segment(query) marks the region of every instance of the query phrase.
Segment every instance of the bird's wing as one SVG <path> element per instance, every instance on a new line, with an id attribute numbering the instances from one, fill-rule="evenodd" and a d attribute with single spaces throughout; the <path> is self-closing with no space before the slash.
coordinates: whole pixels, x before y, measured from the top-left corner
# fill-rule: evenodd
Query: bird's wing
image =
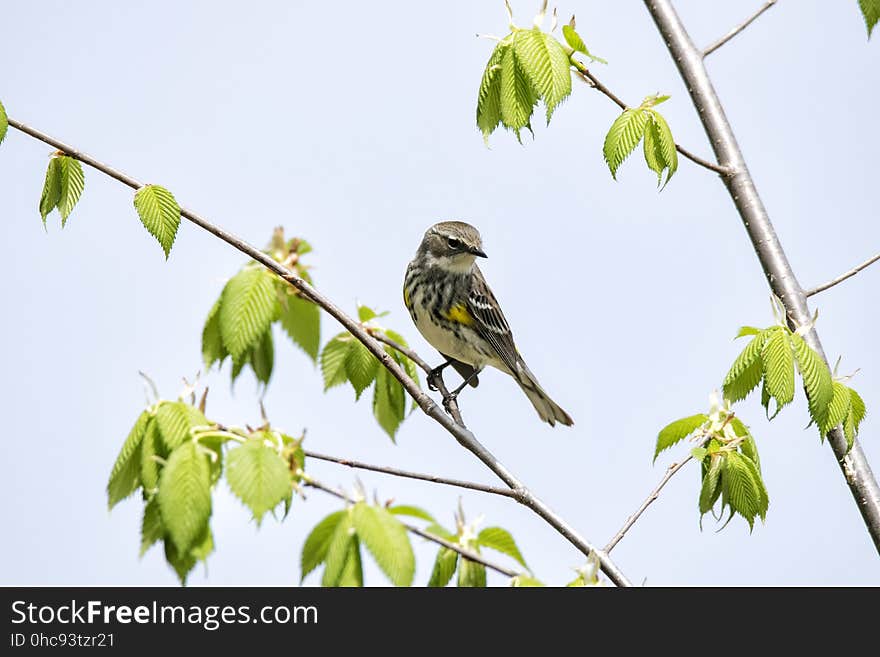
<path id="1" fill-rule="evenodd" d="M 512 332 L 493 294 L 478 267 L 474 266 L 468 298 L 467 307 L 470 314 L 475 320 L 475 327 L 480 335 L 488 341 L 506 366 L 516 376 L 518 369 L 519 356 L 513 340 Z"/>

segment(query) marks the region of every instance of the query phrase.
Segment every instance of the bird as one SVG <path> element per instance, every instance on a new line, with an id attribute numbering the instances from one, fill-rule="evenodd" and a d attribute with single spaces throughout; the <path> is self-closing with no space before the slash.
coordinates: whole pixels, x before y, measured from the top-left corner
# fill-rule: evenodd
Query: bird
<path id="1" fill-rule="evenodd" d="M 568 427 L 573 424 L 572 418 L 543 390 L 516 347 L 511 329 L 496 299 L 476 262 L 476 258 L 486 258 L 480 233 L 473 225 L 460 221 L 444 221 L 431 226 L 425 233 L 414 258 L 407 267 L 403 289 L 404 303 L 416 327 L 428 343 L 440 352 L 447 362 L 434 369 L 428 379 L 430 383 L 446 366 L 451 365 L 464 378 L 464 382 L 450 394 L 454 398 L 467 384 L 476 387 L 479 374 L 487 364 L 513 377 L 531 402 L 541 419 L 554 427 L 557 422 Z"/>

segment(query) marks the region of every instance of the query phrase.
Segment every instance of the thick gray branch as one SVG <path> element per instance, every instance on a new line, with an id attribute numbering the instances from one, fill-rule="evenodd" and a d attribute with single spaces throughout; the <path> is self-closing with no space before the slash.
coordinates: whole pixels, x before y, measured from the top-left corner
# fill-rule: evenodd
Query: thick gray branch
<path id="1" fill-rule="evenodd" d="M 537 497 L 490 452 L 477 440 L 473 433 L 450 416 L 433 401 L 385 350 L 382 344 L 360 324 L 294 272 L 245 241 L 213 224 L 190 209 L 181 207 L 181 215 L 194 224 L 216 236 L 262 265 L 296 288 L 306 297 L 332 316 L 360 341 L 401 384 L 425 414 L 432 418 L 451 434 L 461 445 L 475 455 L 515 493 L 515 499 L 538 515 L 585 555 L 595 554 L 605 575 L 618 586 L 631 586 L 630 582 L 605 552 L 595 547 Z M 141 182 L 46 134 L 10 118 L 9 124 L 18 130 L 56 148 L 134 189 L 144 186 Z"/>
<path id="2" fill-rule="evenodd" d="M 702 53 L 694 44 L 682 23 L 670 0 L 644 0 L 647 7 L 684 81 L 720 164 L 731 170 L 733 174 L 722 178 L 739 213 L 772 291 L 784 304 L 792 327 L 806 326 L 812 321 L 806 296 L 797 280 L 762 202 L 728 120 L 704 64 Z M 880 551 L 880 489 L 858 441 L 847 454 L 847 441 L 839 427 L 828 433 L 828 439 L 876 548 Z M 808 344 L 825 358 L 817 332 L 812 328 L 804 337 Z"/>

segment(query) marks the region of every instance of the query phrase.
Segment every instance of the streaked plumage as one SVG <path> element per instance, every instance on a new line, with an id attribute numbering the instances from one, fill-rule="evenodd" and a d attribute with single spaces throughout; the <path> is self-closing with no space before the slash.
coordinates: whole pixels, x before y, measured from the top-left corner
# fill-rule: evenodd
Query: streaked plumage
<path id="1" fill-rule="evenodd" d="M 464 222 L 451 221 L 436 224 L 427 231 L 413 261 L 409 264 L 404 283 L 404 300 L 414 322 L 426 340 L 448 359 L 464 378 L 488 365 L 512 375 L 533 404 L 541 419 L 553 425 L 557 422 L 570 426 L 573 419 L 544 392 L 518 352 L 508 323 L 474 259 L 484 256 L 479 231 Z M 471 385 L 478 384 L 475 377 Z"/>

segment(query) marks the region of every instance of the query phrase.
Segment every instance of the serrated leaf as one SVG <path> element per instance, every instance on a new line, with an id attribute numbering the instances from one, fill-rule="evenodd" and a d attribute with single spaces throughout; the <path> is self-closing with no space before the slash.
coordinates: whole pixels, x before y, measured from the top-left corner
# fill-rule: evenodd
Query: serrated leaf
<path id="1" fill-rule="evenodd" d="M 186 552 L 193 546 L 206 529 L 211 512 L 210 467 L 207 456 L 201 452 L 195 443 L 191 441 L 185 443 L 172 452 L 160 474 L 157 498 L 163 523 L 179 552 Z"/>
<path id="2" fill-rule="evenodd" d="M 138 190 L 134 197 L 134 204 L 141 221 L 150 234 L 154 236 L 160 244 L 167 259 L 177 234 L 181 219 L 180 208 L 173 195 L 166 189 L 158 185 L 146 185 Z"/>
<path id="3" fill-rule="evenodd" d="M 457 587 L 486 587 L 486 571 L 485 566 L 476 562 L 470 560 L 465 557 L 461 557 L 458 570 L 458 578 Z"/>
<path id="4" fill-rule="evenodd" d="M 158 503 L 154 497 L 145 504 L 141 527 L 141 538 L 140 555 L 141 557 L 157 542 L 163 538 L 164 533 Z"/>
<path id="5" fill-rule="evenodd" d="M 533 577 L 526 575 L 517 575 L 511 579 L 511 587 L 543 587 L 546 585 Z"/>
<path id="6" fill-rule="evenodd" d="M 163 446 L 156 420 L 153 416 L 147 424 L 141 446 L 141 483 L 145 493 L 152 493 L 158 486 L 160 465 L 156 458 L 168 454 Z"/>
<path id="7" fill-rule="evenodd" d="M 643 138 L 648 120 L 645 110 L 641 109 L 627 109 L 613 122 L 606 136 L 603 147 L 603 155 L 614 179 L 620 166 L 633 151 Z"/>
<path id="8" fill-rule="evenodd" d="M 352 346 L 354 339 L 347 333 L 340 333 L 326 344 L 321 354 L 321 367 L 324 380 L 325 392 L 335 386 L 345 383 L 347 379 L 346 368 L 346 360 L 348 351 Z"/>
<path id="9" fill-rule="evenodd" d="M 648 120 L 645 125 L 644 140 L 644 149 L 646 161 L 650 169 L 658 174 L 658 186 L 665 186 L 677 170 L 678 164 L 678 157 L 674 139 L 668 124 L 660 113 L 652 109 L 645 110 Z M 666 171 L 666 179 L 663 183 L 663 175 Z"/>
<path id="10" fill-rule="evenodd" d="M 39 208 L 43 224 L 45 229 L 47 217 L 57 205 L 61 194 L 61 165 L 59 156 L 52 156 L 49 161 L 46 172 Z"/>
<path id="11" fill-rule="evenodd" d="M 563 36 L 570 47 L 574 50 L 583 54 L 592 61 L 604 64 L 609 63 L 604 59 L 594 55 L 589 51 L 580 35 L 576 32 L 575 28 L 567 24 L 562 27 Z"/>
<path id="12" fill-rule="evenodd" d="M 271 326 L 269 327 L 252 351 L 250 360 L 252 368 L 258 381 L 266 386 L 271 378 L 274 365 L 274 346 Z"/>
<path id="13" fill-rule="evenodd" d="M 737 357 L 726 375 L 723 384 L 723 394 L 725 399 L 734 402 L 744 399 L 761 381 L 763 374 L 763 367 L 761 359 L 762 348 L 767 337 L 767 332 L 761 331 L 753 338 Z"/>
<path id="14" fill-rule="evenodd" d="M 358 400 L 364 390 L 372 384 L 376 377 L 379 366 L 379 362 L 367 348 L 359 340 L 353 340 L 347 351 L 345 363 L 346 378 L 351 382 L 356 394 Z"/>
<path id="15" fill-rule="evenodd" d="M 415 568 L 415 559 L 407 531 L 401 522 L 384 508 L 360 502 L 354 506 L 352 513 L 353 522 L 359 538 L 367 548 L 381 569 L 393 584 L 399 586 L 411 586 Z"/>
<path id="16" fill-rule="evenodd" d="M 322 579 L 322 586 L 327 587 L 338 586 L 343 574 L 350 555 L 350 548 L 355 539 L 355 532 L 350 511 L 347 510 L 337 524 L 329 543 L 325 560 L 325 567 Z"/>
<path id="17" fill-rule="evenodd" d="M 389 512 L 395 515 L 400 515 L 418 518 L 433 523 L 436 521 L 431 514 L 424 510 L 418 507 L 407 505 L 398 505 L 388 508 Z"/>
<path id="18" fill-rule="evenodd" d="M 655 461 L 660 452 L 671 447 L 697 430 L 709 419 L 707 415 L 703 414 L 697 414 L 692 416 L 679 419 L 667 425 L 659 432 L 655 449 L 654 459 Z"/>
<path id="19" fill-rule="evenodd" d="M 292 341 L 300 347 L 313 361 L 317 362 L 320 346 L 320 310 L 317 305 L 295 294 L 289 294 L 286 299 L 286 309 L 282 312 L 281 319 L 282 326 Z"/>
<path id="20" fill-rule="evenodd" d="M 374 389 L 373 411 L 375 417 L 379 424 L 393 441 L 397 430 L 405 417 L 406 407 L 404 390 L 399 382 L 383 366 L 377 369 L 376 383 Z"/>
<path id="21" fill-rule="evenodd" d="M 563 48 L 555 38 L 537 28 L 515 32 L 513 39 L 513 48 L 517 61 L 527 76 L 536 95 L 544 101 L 548 124 L 555 109 L 571 92 L 570 60 Z"/>
<path id="22" fill-rule="evenodd" d="M 859 0 L 859 6 L 862 12 L 865 21 L 869 39 L 870 39 L 874 28 L 880 19 L 880 0 Z"/>
<path id="23" fill-rule="evenodd" d="M 186 585 L 188 575 L 195 567 L 197 563 L 197 559 L 187 551 L 182 552 L 178 550 L 171 540 L 166 539 L 164 543 L 165 553 L 166 560 L 176 573 L 182 585 Z"/>
<path id="24" fill-rule="evenodd" d="M 722 475 L 722 482 L 726 499 L 732 510 L 745 518 L 751 529 L 756 517 L 765 518 L 769 500 L 760 475 L 754 463 L 749 459 L 736 452 L 729 452 L 726 457 Z"/>
<path id="25" fill-rule="evenodd" d="M 741 326 L 739 329 L 735 338 L 736 339 L 750 335 L 754 336 L 759 335 L 762 331 L 762 329 L 756 327 L 748 326 Z"/>
<path id="26" fill-rule="evenodd" d="M 5 108 L 0 101 L 0 145 L 4 140 L 8 130 L 8 117 Z"/>
<path id="27" fill-rule="evenodd" d="M 254 438 L 229 451 L 227 455 L 226 478 L 231 490 L 251 511 L 258 525 L 266 512 L 272 510 L 286 498 L 291 489 L 292 479 L 288 465 L 278 452 L 265 444 L 262 438 Z"/>
<path id="28" fill-rule="evenodd" d="M 792 346 L 787 330 L 781 327 L 771 331 L 764 344 L 761 356 L 765 384 L 768 395 L 777 402 L 777 412 L 793 400 L 795 390 L 794 361 Z"/>
<path id="29" fill-rule="evenodd" d="M 831 372 L 821 356 L 810 347 L 801 336 L 794 334 L 790 336 L 794 349 L 795 359 L 807 396 L 810 416 L 820 428 L 824 426 L 829 404 L 832 399 L 833 392 Z"/>
<path id="30" fill-rule="evenodd" d="M 113 465 L 107 486 L 108 508 L 112 509 L 117 503 L 132 494 L 141 485 L 141 447 L 144 435 L 151 416 L 148 411 L 143 411 L 130 431 Z"/>
<path id="31" fill-rule="evenodd" d="M 487 527 L 479 532 L 476 540 L 480 546 L 493 549 L 513 558 L 525 568 L 529 569 L 511 534 L 505 529 L 498 527 Z"/>
<path id="32" fill-rule="evenodd" d="M 183 402 L 177 401 L 172 402 L 167 401 L 161 403 L 156 412 L 156 420 L 162 440 L 168 452 L 173 451 L 191 437 L 190 431 L 192 427 L 209 425 L 208 421 L 198 409 Z"/>
<path id="33" fill-rule="evenodd" d="M 856 431 L 858 431 L 859 426 L 866 415 L 866 406 L 864 401 L 860 395 L 852 388 L 848 388 L 851 398 L 851 409 Z"/>
<path id="34" fill-rule="evenodd" d="M 347 515 L 348 511 L 338 511 L 328 515 L 315 526 L 306 539 L 303 546 L 301 556 L 301 581 L 316 568 L 325 561 L 330 544 L 337 526 L 343 517 Z"/>
<path id="35" fill-rule="evenodd" d="M 219 317 L 219 311 L 222 299 L 221 296 L 214 304 L 209 312 L 205 322 L 202 334 L 202 355 L 204 364 L 206 369 L 210 369 L 215 362 L 222 363 L 229 354 L 223 343 L 220 332 Z"/>
<path id="36" fill-rule="evenodd" d="M 852 399 L 849 393 L 849 389 L 843 384 L 838 382 L 832 382 L 832 397 L 825 414 L 819 427 L 820 433 L 823 437 L 835 427 L 843 424 L 850 412 Z"/>
<path id="37" fill-rule="evenodd" d="M 699 509 L 701 516 L 712 510 L 721 492 L 721 474 L 724 467 L 725 457 L 719 454 L 711 456 L 710 464 L 704 473 L 699 498 Z"/>
<path id="38" fill-rule="evenodd" d="M 360 550 L 360 542 L 356 534 L 353 539 L 349 544 L 348 552 L 343 569 L 338 582 L 336 586 L 343 587 L 363 587 L 363 572 L 361 555 Z"/>
<path id="39" fill-rule="evenodd" d="M 459 554 L 455 551 L 445 547 L 441 546 L 437 554 L 429 581 L 427 587 L 444 587 L 448 584 L 455 572 L 458 562 Z"/>
<path id="40" fill-rule="evenodd" d="M 479 91 L 476 115 L 476 121 L 486 143 L 488 144 L 488 138 L 501 121 L 501 68 L 500 63 L 505 49 L 511 48 L 509 43 L 501 42 L 494 49 L 487 64 L 482 77 Z"/>
<path id="41" fill-rule="evenodd" d="M 503 49 L 500 64 L 500 104 L 502 123 L 516 134 L 517 139 L 521 141 L 520 132 L 522 128 L 530 128 L 530 120 L 534 107 L 537 102 L 537 96 L 527 75 L 523 69 L 518 57 L 513 47 Z"/>
<path id="42" fill-rule="evenodd" d="M 248 351 L 256 346 L 278 314 L 279 304 L 275 291 L 274 278 L 267 270 L 260 268 L 246 267 L 228 281 L 222 292 L 219 325 L 223 343 L 236 362 L 240 362 L 247 355 Z"/>
<path id="43" fill-rule="evenodd" d="M 57 206 L 62 218 L 62 228 L 64 227 L 68 218 L 79 199 L 84 188 L 84 173 L 80 162 L 74 158 L 67 156 L 62 156 L 58 158 L 60 165 L 60 193 Z"/>

